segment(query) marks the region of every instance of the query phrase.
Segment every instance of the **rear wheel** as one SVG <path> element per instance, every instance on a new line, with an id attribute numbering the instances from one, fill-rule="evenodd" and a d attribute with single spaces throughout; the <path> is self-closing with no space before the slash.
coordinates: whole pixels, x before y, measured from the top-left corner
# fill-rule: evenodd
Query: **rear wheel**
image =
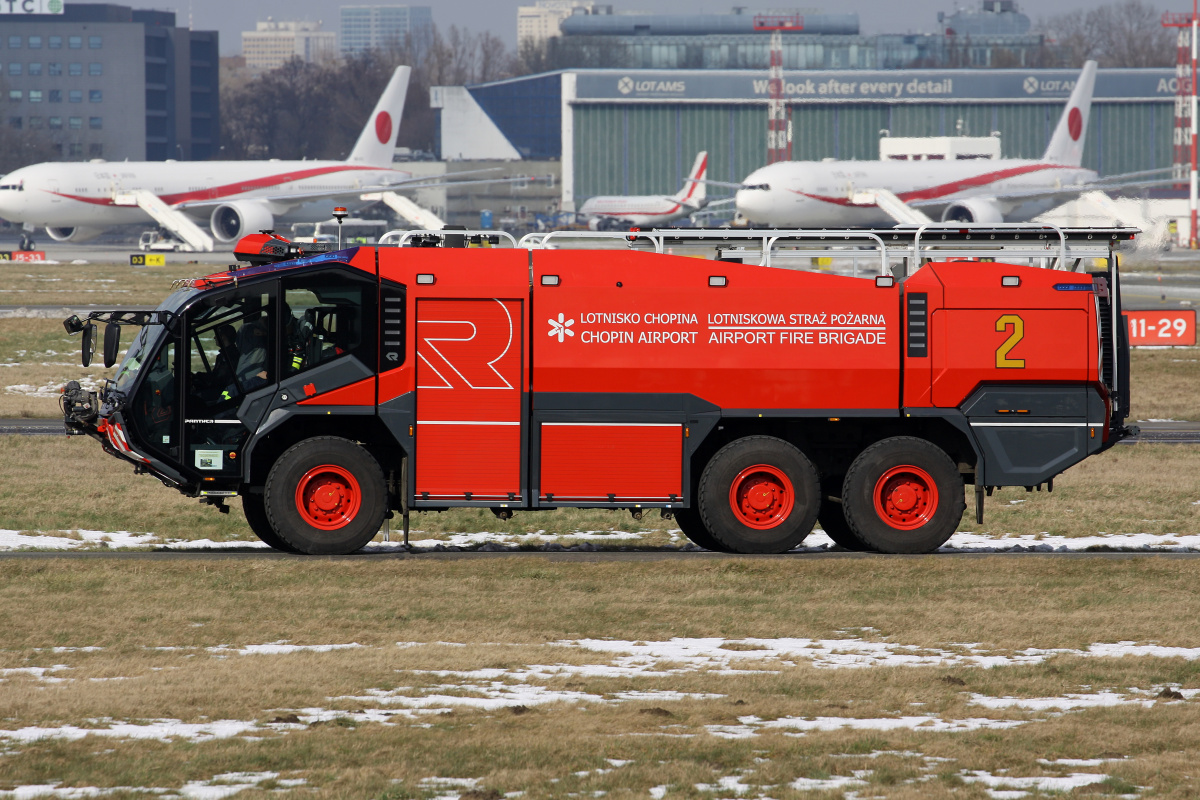
<path id="1" fill-rule="evenodd" d="M 784 440 L 766 436 L 751 436 L 731 442 L 715 454 L 704 470 L 699 485 L 699 511 L 705 527 L 722 547 L 734 553 L 782 553 L 796 547 L 811 530 L 816 520 L 820 494 L 817 472 L 807 457 L 798 449 Z"/>
<path id="2" fill-rule="evenodd" d="M 719 552 L 729 552 L 712 534 L 705 526 L 698 510 L 694 509 L 676 509 L 674 513 L 674 517 L 684 534 L 691 542 L 704 549 Z"/>
<path id="3" fill-rule="evenodd" d="M 836 501 L 824 495 L 818 513 L 818 520 L 817 524 L 829 537 L 834 543 L 847 550 L 854 551 L 869 551 L 874 550 L 852 530 L 846 520 L 841 502 Z"/>
<path id="4" fill-rule="evenodd" d="M 843 506 L 846 519 L 853 532 L 869 546 L 885 553 L 921 553 L 935 551 L 954 534 L 965 509 L 964 482 L 955 464 L 945 452 L 928 441 L 912 437 L 893 437 L 870 446 L 856 458 L 847 473 L 843 488 Z"/>
<path id="5" fill-rule="evenodd" d="M 271 526 L 287 544 L 306 554 L 348 554 L 361 549 L 379 531 L 386 509 L 384 474 L 375 459 L 363 448 L 347 440 L 334 437 L 319 437 L 300 442 L 285 452 L 269 471 L 265 491 L 265 506 Z"/>
<path id="6" fill-rule="evenodd" d="M 265 507 L 264 496 L 260 494 L 244 494 L 242 498 L 243 511 L 247 522 L 257 537 L 272 548 L 290 553 L 295 553 L 299 552 L 279 536 L 271 526 Z"/>

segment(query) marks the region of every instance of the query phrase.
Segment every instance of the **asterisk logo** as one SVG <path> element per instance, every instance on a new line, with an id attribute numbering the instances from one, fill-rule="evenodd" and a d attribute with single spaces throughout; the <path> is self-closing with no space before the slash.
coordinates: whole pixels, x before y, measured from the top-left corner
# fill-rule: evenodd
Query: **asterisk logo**
<path id="1" fill-rule="evenodd" d="M 1031 94 L 1036 93 L 1039 88 L 1039 84 L 1038 79 L 1034 76 L 1029 76 L 1024 80 L 1023 87 L 1026 93 Z"/>
<path id="2" fill-rule="evenodd" d="M 618 81 L 618 91 L 623 94 L 628 94 L 634 90 L 634 83 L 632 78 L 625 76 Z"/>
<path id="3" fill-rule="evenodd" d="M 569 328 L 575 323 L 575 319 L 566 320 L 564 314 L 560 313 L 557 320 L 552 318 L 548 320 L 551 328 L 547 334 L 552 337 L 557 336 L 560 343 L 564 341 L 566 336 L 573 336 L 576 334 Z"/>

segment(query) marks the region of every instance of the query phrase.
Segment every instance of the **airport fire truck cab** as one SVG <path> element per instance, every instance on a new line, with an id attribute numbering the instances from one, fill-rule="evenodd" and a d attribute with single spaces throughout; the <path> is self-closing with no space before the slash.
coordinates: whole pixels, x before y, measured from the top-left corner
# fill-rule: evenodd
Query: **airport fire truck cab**
<path id="1" fill-rule="evenodd" d="M 482 506 L 498 514 L 551 508 L 659 509 L 701 547 L 734 553 L 781 553 L 796 547 L 817 524 L 844 548 L 892 553 L 929 552 L 957 530 L 972 485 L 977 519 L 994 487 L 1052 488 L 1055 475 L 1130 435 L 1128 357 L 1116 252 L 1135 230 L 956 224 L 869 230 L 681 230 L 533 234 L 520 241 L 493 232 L 395 232 L 371 248 L 296 244 L 268 232 L 243 238 L 236 250 L 241 266 L 183 282 L 158 308 L 98 311 L 66 320 L 67 331 L 83 333 L 86 366 L 103 322 L 105 366 L 117 360 L 123 328 L 135 331 L 114 378 L 93 392 L 70 382 L 62 394 L 67 427 L 181 492 L 227 510 L 226 499 L 239 495 L 249 527 L 273 548 L 309 554 L 342 554 L 360 550 L 395 512 L 426 511 Z"/>

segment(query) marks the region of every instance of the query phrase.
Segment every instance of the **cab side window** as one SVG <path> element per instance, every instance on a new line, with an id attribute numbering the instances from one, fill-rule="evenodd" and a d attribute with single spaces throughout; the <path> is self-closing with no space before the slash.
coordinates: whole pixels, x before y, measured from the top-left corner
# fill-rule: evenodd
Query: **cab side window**
<path id="1" fill-rule="evenodd" d="M 373 280 L 340 269 L 286 278 L 283 282 L 283 302 L 280 308 L 280 364 L 282 379 L 347 356 L 353 356 L 372 369 L 375 365 L 376 298 L 378 290 Z"/>
<path id="2" fill-rule="evenodd" d="M 214 296 L 192 311 L 189 321 L 189 416 L 210 418 L 232 416 L 243 395 L 273 382 L 273 324 L 272 297 L 267 291 L 242 291 Z"/>

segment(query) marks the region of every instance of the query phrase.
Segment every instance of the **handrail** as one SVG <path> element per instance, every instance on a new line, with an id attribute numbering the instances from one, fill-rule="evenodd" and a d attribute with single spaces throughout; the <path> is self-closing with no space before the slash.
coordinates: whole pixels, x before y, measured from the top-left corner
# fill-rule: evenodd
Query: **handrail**
<path id="1" fill-rule="evenodd" d="M 763 255 L 760 265 L 770 267 L 771 256 L 775 243 L 781 238 L 795 239 L 816 238 L 825 238 L 825 231 L 818 233 L 814 231 L 809 235 L 804 235 L 804 232 L 795 232 L 782 236 L 772 237 L 769 242 L 764 242 Z M 854 236 L 873 239 L 878 245 L 881 260 L 880 275 L 890 275 L 888 247 L 878 235 L 863 231 L 855 231 Z M 847 231 L 831 231 L 835 233 L 844 233 Z"/>
<path id="2" fill-rule="evenodd" d="M 1049 229 L 1057 233 L 1060 239 L 1060 254 L 1059 261 L 1060 267 L 1064 269 L 1067 261 L 1067 251 L 1066 236 L 1060 227 L 1045 223 L 1035 224 L 1025 223 L 928 223 L 920 225 L 917 229 L 913 243 L 914 269 L 921 268 L 921 238 L 924 232 L 928 229 L 956 230 L 977 228 L 983 230 L 1010 229 L 1021 229 L 1026 230 L 1030 228 Z"/>
<path id="3" fill-rule="evenodd" d="M 415 236 L 430 234 L 445 236 L 449 235 L 462 236 L 484 235 L 489 236 L 503 236 L 511 243 L 513 248 L 518 247 L 517 240 L 512 235 L 505 231 L 499 230 L 412 230 L 405 231 L 397 229 L 383 234 L 376 243 L 382 245 L 390 237 L 399 236 L 399 246 L 403 246 Z"/>
<path id="4" fill-rule="evenodd" d="M 545 247 L 547 242 L 556 236 L 562 238 L 605 239 L 623 239 L 631 242 L 637 239 L 646 239 L 654 246 L 655 252 L 661 254 L 664 250 L 664 240 L 668 238 L 704 240 L 711 239 L 746 241 L 757 240 L 762 241 L 763 257 L 760 265 L 769 267 L 773 249 L 780 240 L 812 240 L 842 237 L 843 241 L 870 241 L 880 252 L 881 274 L 888 274 L 888 247 L 879 235 L 865 230 L 845 229 L 806 229 L 692 230 L 684 229 L 670 230 L 657 229 L 645 231 L 556 231 L 532 233 L 523 236 L 517 246 L 530 248 Z"/>

